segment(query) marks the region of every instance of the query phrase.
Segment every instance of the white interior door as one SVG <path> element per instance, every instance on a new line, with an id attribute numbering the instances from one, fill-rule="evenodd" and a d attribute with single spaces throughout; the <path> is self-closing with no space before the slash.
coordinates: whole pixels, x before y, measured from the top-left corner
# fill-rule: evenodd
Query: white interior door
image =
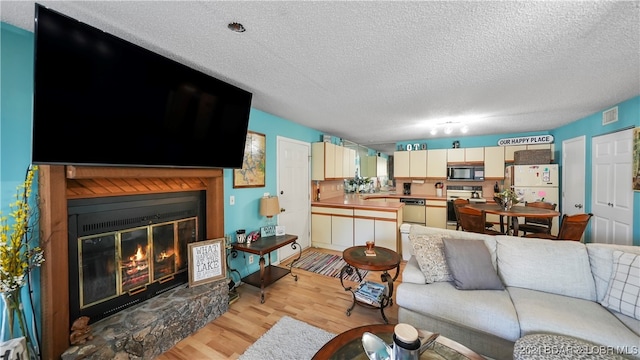
<path id="1" fill-rule="evenodd" d="M 299 236 L 297 242 L 302 249 L 310 247 L 310 205 L 311 193 L 310 170 L 310 144 L 278 136 L 277 141 L 278 194 L 280 206 L 284 210 L 278 217 L 278 224 L 285 226 L 286 233 Z M 300 249 L 293 249 L 289 245 L 279 249 L 279 262 L 298 253 Z"/>
<path id="2" fill-rule="evenodd" d="M 586 167 L 585 163 L 586 151 L 586 136 L 581 136 L 563 141 L 562 146 L 563 167 L 562 172 L 562 204 L 560 210 L 561 213 L 571 215 L 585 212 L 585 189 Z"/>
<path id="3" fill-rule="evenodd" d="M 592 242 L 632 245 L 633 221 L 632 157 L 633 153 L 633 129 L 630 129 L 592 138 L 592 160 L 593 164 L 592 171 L 592 211 L 594 215 L 592 219 Z"/>

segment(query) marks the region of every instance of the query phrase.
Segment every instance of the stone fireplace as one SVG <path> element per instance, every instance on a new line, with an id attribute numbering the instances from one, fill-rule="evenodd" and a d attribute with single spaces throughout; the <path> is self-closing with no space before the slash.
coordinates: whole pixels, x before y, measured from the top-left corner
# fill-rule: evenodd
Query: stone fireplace
<path id="1" fill-rule="evenodd" d="M 58 359 L 69 347 L 70 324 L 75 314 L 71 310 L 74 302 L 82 309 L 78 314 L 94 305 L 99 305 L 91 317 L 106 317 L 99 322 L 107 324 L 103 328 L 113 332 L 117 323 L 139 315 L 149 323 L 148 314 L 163 313 L 166 330 L 174 332 L 176 337 L 189 335 L 185 324 L 197 328 L 204 324 L 193 319 L 182 319 L 190 316 L 185 311 L 197 312 L 199 320 L 211 321 L 210 312 L 226 311 L 227 307 L 209 299 L 211 293 L 226 295 L 228 288 L 225 281 L 189 288 L 178 279 L 185 273 L 184 266 L 174 258 L 187 243 L 196 240 L 224 237 L 223 192 L 223 169 L 182 169 L 115 167 L 89 167 L 41 165 L 39 173 L 40 217 L 41 242 L 46 260 L 41 273 L 42 335 L 42 359 Z M 98 227 L 97 231 L 79 231 L 77 226 L 83 216 L 74 215 L 74 210 L 88 204 L 103 203 L 104 199 L 123 201 L 147 201 L 151 199 L 165 203 L 197 193 L 201 214 L 174 215 L 176 209 L 165 211 L 173 215 L 152 220 L 159 212 L 132 217 L 142 221 L 134 226 L 119 228 L 118 221 L 107 222 L 107 229 L 101 221 L 91 220 L 80 229 Z M 126 267 L 93 266 L 86 275 L 101 278 L 111 295 L 127 295 L 139 292 L 146 301 L 138 306 L 112 304 L 105 307 L 100 292 L 88 284 L 79 299 L 71 299 L 72 278 L 83 279 L 82 270 L 73 270 L 72 262 L 77 264 L 78 258 L 70 254 L 78 254 L 78 247 L 87 251 L 88 259 L 96 255 L 95 251 L 103 241 L 109 258 L 116 249 L 134 252 L 121 263 Z M 149 284 L 163 281 L 169 284 L 163 289 L 149 289 Z M 121 307 L 120 312 L 112 317 L 109 307 Z M 173 258 L 169 267 L 163 267 L 164 259 Z M 169 239 L 173 228 L 175 233 L 184 235 Z M 148 309 L 131 315 L 130 309 Z M 155 243 L 149 239 L 154 232 L 158 235 Z M 118 281 L 103 281 L 111 276 Z"/>

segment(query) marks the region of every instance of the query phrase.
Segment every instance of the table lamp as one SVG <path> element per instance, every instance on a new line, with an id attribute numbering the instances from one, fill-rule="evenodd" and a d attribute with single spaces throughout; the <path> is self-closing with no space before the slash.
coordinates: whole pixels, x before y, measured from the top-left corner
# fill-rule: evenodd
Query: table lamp
<path id="1" fill-rule="evenodd" d="M 277 196 L 265 196 L 260 199 L 260 215 L 268 217 L 268 225 L 273 225 L 272 220 L 273 216 L 277 215 L 281 212 L 280 209 L 279 201 Z"/>

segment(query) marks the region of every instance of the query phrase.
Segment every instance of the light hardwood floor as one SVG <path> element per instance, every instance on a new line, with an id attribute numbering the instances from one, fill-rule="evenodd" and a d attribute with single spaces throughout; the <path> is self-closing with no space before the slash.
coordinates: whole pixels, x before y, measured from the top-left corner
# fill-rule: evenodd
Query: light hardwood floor
<path id="1" fill-rule="evenodd" d="M 346 310 L 352 303 L 351 293 L 343 289 L 339 279 L 321 275 L 294 268 L 294 274 L 298 275 L 297 283 L 290 274 L 265 289 L 265 304 L 260 304 L 260 289 L 244 283 L 238 287 L 240 298 L 230 306 L 228 311 L 189 337 L 176 344 L 173 348 L 156 358 L 162 360 L 236 359 L 253 343 L 276 323 L 281 317 L 286 315 L 336 334 L 361 325 L 384 323 L 379 310 L 356 305 L 350 316 L 346 316 Z M 394 304 L 384 310 L 390 323 L 397 323 L 397 306 L 394 298 Z M 370 272 L 365 279 L 379 282 L 381 272 Z M 309 250 L 340 254 L 340 252 L 313 248 Z M 394 284 L 396 286 L 401 282 L 401 272 Z M 287 265 L 292 259 L 284 260 L 281 265 Z M 405 265 L 402 261 L 400 268 L 400 273 Z"/>

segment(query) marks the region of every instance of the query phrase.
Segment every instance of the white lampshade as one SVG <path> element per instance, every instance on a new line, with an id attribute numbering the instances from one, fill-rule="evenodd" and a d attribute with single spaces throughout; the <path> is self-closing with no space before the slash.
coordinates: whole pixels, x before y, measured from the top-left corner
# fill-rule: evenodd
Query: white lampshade
<path id="1" fill-rule="evenodd" d="M 269 218 L 280 213 L 280 207 L 278 197 L 274 196 L 272 197 L 262 197 L 260 200 L 260 215 L 265 216 Z"/>

